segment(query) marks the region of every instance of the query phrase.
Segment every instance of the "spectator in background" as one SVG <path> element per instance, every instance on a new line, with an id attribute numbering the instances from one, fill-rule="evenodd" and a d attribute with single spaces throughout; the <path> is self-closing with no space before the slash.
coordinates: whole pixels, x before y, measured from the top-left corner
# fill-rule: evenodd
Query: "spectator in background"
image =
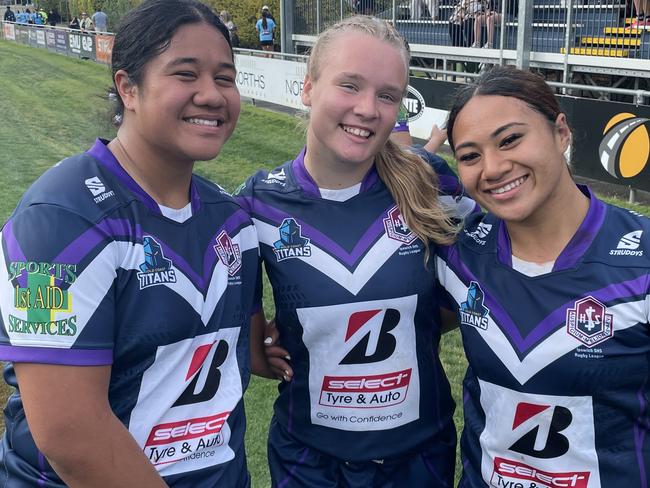
<path id="1" fill-rule="evenodd" d="M 220 12 L 219 16 L 221 20 L 227 28 L 229 32 L 232 47 L 239 47 L 240 41 L 237 32 L 237 28 L 233 21 L 232 22 L 232 17 L 228 11 L 224 10 Z"/>
<path id="2" fill-rule="evenodd" d="M 82 16 L 79 26 L 82 32 L 90 32 L 94 31 L 94 27 L 92 19 L 88 17 L 87 13 L 82 11 L 81 18 Z"/>
<path id="3" fill-rule="evenodd" d="M 48 22 L 48 15 L 45 11 L 44 9 L 40 8 L 37 13 L 37 15 L 41 18 L 42 22 L 41 26 L 42 25 L 46 25 Z"/>
<path id="4" fill-rule="evenodd" d="M 69 23 L 68 27 L 71 29 L 74 29 L 79 30 L 80 28 L 80 22 L 77 16 L 73 16 Z"/>
<path id="5" fill-rule="evenodd" d="M 270 11 L 269 7 L 266 5 L 265 4 L 262 8 L 262 12 L 266 11 L 268 15 L 268 19 L 269 18 L 275 22 L 275 20 Z"/>
<path id="6" fill-rule="evenodd" d="M 431 19 L 435 19 L 437 15 L 438 7 L 438 0 L 410 0 L 410 18 L 413 20 L 419 20 L 423 18 L 430 17 Z"/>
<path id="7" fill-rule="evenodd" d="M 482 3 L 477 0 L 457 0 L 455 4 L 451 15 L 449 19 L 449 33 L 453 47 L 469 47 L 473 45 L 474 41 L 474 27 L 475 15 L 482 10 Z"/>
<path id="8" fill-rule="evenodd" d="M 262 51 L 273 51 L 273 40 L 275 27 L 276 25 L 273 19 L 269 17 L 268 6 L 266 9 L 262 8 L 262 17 L 256 22 L 256 29 L 258 32 Z"/>
<path id="9" fill-rule="evenodd" d="M 29 16 L 28 16 L 27 12 L 23 12 L 17 11 L 16 16 L 16 22 L 20 24 L 27 24 L 29 20 Z"/>
<path id="10" fill-rule="evenodd" d="M 95 27 L 95 31 L 100 32 L 108 32 L 107 26 L 108 16 L 102 11 L 100 7 L 92 16 L 92 21 Z"/>
<path id="11" fill-rule="evenodd" d="M 375 8 L 375 4 L 374 0 L 357 0 L 355 6 L 357 13 L 364 15 L 373 15 Z"/>
<path id="12" fill-rule="evenodd" d="M 480 47 L 481 43 L 481 29 L 485 24 L 487 33 L 487 40 L 483 47 L 493 49 L 493 45 L 496 23 L 500 25 L 502 18 L 502 0 L 490 0 L 486 5 L 484 11 L 476 16 L 474 27 L 474 43 L 473 47 Z M 505 0 L 506 4 L 505 14 L 507 20 L 518 15 L 518 0 Z"/>
<path id="13" fill-rule="evenodd" d="M 30 24 L 34 24 L 34 21 L 31 10 L 28 8 L 26 8 L 25 13 L 27 17 L 27 23 Z"/>
<path id="14" fill-rule="evenodd" d="M 17 21 L 14 13 L 11 9 L 9 5 L 8 5 L 4 14 L 4 21 L 13 22 Z"/>
<path id="15" fill-rule="evenodd" d="M 631 23 L 630 28 L 642 28 L 650 26 L 650 0 L 635 0 L 633 1 L 636 12 L 636 19 Z"/>
<path id="16" fill-rule="evenodd" d="M 57 11 L 51 9 L 48 14 L 48 22 L 50 26 L 56 26 L 61 20 L 61 18 Z"/>

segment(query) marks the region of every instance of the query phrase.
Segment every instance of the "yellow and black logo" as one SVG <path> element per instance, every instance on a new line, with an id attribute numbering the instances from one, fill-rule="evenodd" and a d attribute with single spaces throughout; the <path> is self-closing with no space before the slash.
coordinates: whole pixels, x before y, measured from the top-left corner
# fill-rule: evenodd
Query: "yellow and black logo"
<path id="1" fill-rule="evenodd" d="M 650 138 L 645 125 L 650 119 L 636 116 L 630 113 L 619 113 L 608 121 L 603 132 L 604 136 L 599 147 L 599 155 L 601 164 L 608 173 L 617 179 L 631 178 L 640 174 L 648 164 L 650 153 Z"/>

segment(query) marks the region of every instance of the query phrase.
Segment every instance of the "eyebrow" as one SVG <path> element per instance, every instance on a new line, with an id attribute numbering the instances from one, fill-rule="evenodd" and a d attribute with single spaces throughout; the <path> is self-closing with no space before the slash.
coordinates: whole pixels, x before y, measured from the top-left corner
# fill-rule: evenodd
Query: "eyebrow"
<path id="1" fill-rule="evenodd" d="M 176 58 L 169 63 L 168 64 L 169 67 L 174 67 L 180 65 L 188 64 L 199 65 L 199 59 L 192 57 L 182 57 L 180 58 Z M 225 63 L 219 63 L 218 68 L 221 69 L 231 69 L 236 71 L 236 66 L 232 63 L 223 62 Z"/>
<path id="2" fill-rule="evenodd" d="M 500 135 L 500 134 L 509 129 L 516 126 L 527 126 L 528 124 L 521 122 L 514 122 L 503 125 L 490 134 L 490 138 L 494 139 Z M 467 147 L 473 147 L 477 146 L 477 143 L 469 141 L 456 146 L 455 151 Z"/>

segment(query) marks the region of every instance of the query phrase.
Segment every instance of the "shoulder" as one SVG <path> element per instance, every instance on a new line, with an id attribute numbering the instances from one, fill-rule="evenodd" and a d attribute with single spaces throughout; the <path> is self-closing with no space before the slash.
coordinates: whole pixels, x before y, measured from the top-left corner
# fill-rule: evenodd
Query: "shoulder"
<path id="1" fill-rule="evenodd" d="M 635 211 L 604 203 L 606 213 L 591 255 L 595 259 L 606 259 L 608 263 L 615 266 L 632 267 L 650 267 L 650 218 Z"/>

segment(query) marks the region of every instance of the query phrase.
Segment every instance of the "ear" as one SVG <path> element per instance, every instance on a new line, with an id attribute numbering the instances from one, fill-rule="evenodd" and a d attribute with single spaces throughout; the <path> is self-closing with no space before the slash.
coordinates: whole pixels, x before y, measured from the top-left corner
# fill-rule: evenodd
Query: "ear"
<path id="1" fill-rule="evenodd" d="M 563 153 L 567 150 L 572 141 L 571 142 L 572 137 L 570 128 L 567 121 L 566 114 L 561 113 L 556 117 L 555 125 L 558 137 L 561 145 L 561 149 Z"/>
<path id="2" fill-rule="evenodd" d="M 138 91 L 137 85 L 133 84 L 129 77 L 128 73 L 124 70 L 119 70 L 114 74 L 115 85 L 119 95 L 123 102 L 125 110 L 133 110 L 135 107 L 135 103 Z"/>
<path id="3" fill-rule="evenodd" d="M 301 93 L 301 101 L 305 106 L 310 107 L 311 105 L 311 93 L 313 86 L 313 82 L 310 75 L 306 74 L 304 79 L 302 92 Z"/>

